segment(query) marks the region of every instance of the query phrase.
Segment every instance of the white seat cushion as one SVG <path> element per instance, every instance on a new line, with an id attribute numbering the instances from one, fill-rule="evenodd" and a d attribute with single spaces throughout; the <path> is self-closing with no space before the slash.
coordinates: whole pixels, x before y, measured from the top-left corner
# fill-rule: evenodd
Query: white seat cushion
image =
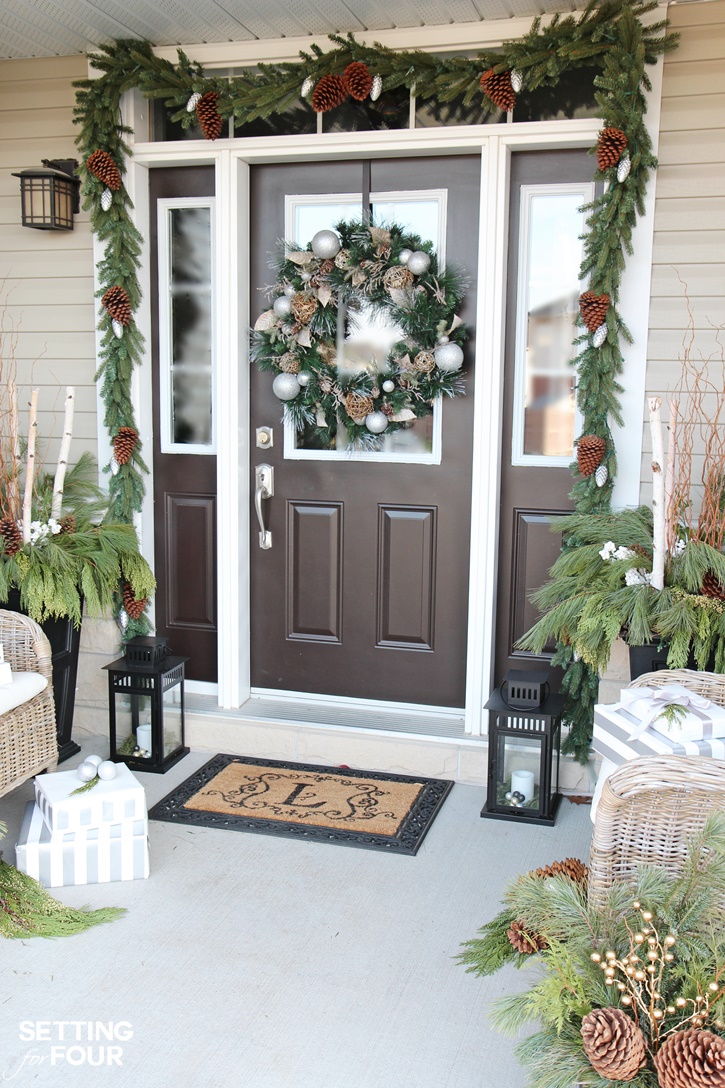
<path id="1" fill-rule="evenodd" d="M 7 713 L 41 693 L 48 685 L 47 679 L 37 672 L 12 672 L 12 684 L 0 686 L 0 715 Z"/>

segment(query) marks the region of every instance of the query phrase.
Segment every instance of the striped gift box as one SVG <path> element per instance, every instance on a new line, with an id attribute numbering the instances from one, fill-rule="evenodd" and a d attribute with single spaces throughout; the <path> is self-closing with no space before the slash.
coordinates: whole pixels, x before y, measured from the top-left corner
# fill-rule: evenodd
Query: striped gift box
<path id="1" fill-rule="evenodd" d="M 725 738 L 712 738 L 694 741 L 676 741 L 662 733 L 649 728 L 635 738 L 630 737 L 632 733 L 640 724 L 640 719 L 620 703 L 610 704 L 596 704 L 594 710 L 594 725 L 592 746 L 596 752 L 617 765 L 635 757 L 667 754 L 684 755 L 699 755 L 725 759 Z"/>
<path id="2" fill-rule="evenodd" d="M 73 791 L 82 785 L 75 771 L 69 771 L 40 775 L 35 778 L 35 800 L 49 828 L 53 832 L 87 829 L 105 824 L 146 818 L 146 801 L 143 787 L 124 763 L 118 763 L 116 778 L 106 781 L 99 781 L 92 789 L 72 797 Z"/>
<path id="3" fill-rule="evenodd" d="M 149 872 L 148 821 L 146 817 L 113 823 L 104 823 L 97 827 L 71 831 L 50 832 L 39 807 L 31 800 L 26 805 L 16 850 L 16 865 L 19 870 L 36 879 L 45 887 L 58 887 L 148 878 Z"/>

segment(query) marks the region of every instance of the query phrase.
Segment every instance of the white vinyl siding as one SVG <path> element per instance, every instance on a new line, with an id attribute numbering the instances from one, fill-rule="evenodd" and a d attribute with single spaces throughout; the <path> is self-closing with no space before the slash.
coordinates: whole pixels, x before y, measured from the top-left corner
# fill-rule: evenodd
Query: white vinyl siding
<path id="1" fill-rule="evenodd" d="M 5 310 L 4 327 L 17 329 L 16 357 L 20 407 L 26 407 L 30 386 L 39 388 L 39 449 L 46 468 L 54 470 L 63 418 L 65 385 L 76 385 L 76 399 L 71 460 L 75 462 L 84 449 L 96 453 L 95 327 L 96 302 L 93 296 L 93 249 L 88 213 L 76 215 L 73 232 L 41 231 L 20 226 L 20 180 L 11 174 L 40 165 L 43 158 L 78 158 L 72 112 L 76 95 L 71 83 L 88 75 L 85 56 L 0 61 L 0 309 Z M 6 338 L 4 377 L 9 363 Z M 20 423 L 25 430 L 25 412 Z"/>

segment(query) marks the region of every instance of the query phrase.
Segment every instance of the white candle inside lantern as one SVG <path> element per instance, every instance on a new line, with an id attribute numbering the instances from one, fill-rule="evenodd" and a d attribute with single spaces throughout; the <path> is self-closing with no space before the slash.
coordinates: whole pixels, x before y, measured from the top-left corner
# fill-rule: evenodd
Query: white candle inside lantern
<path id="1" fill-rule="evenodd" d="M 512 793 L 518 792 L 522 794 L 525 802 L 531 801 L 534 796 L 534 790 L 535 786 L 534 779 L 534 773 L 527 770 L 512 771 L 511 788 Z"/>
<path id="2" fill-rule="evenodd" d="M 151 738 L 151 724 L 149 723 L 138 725 L 136 732 L 137 742 L 139 747 L 150 755 L 152 743 Z"/>

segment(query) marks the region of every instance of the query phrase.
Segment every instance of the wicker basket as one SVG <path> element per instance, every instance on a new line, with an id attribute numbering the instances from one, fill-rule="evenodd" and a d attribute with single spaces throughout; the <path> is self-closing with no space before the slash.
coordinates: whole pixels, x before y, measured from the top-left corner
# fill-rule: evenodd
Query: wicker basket
<path id="1" fill-rule="evenodd" d="M 3 645 L 5 659 L 14 671 L 38 672 L 49 681 L 45 690 L 27 702 L 0 717 L 0 797 L 23 782 L 44 770 L 55 771 L 58 758 L 55 711 L 53 698 L 50 643 L 38 624 L 24 615 L 0 609 L 0 641 Z"/>
<path id="2" fill-rule="evenodd" d="M 654 687 L 659 687 L 674 683 L 678 683 L 691 690 L 695 693 L 725 708 L 725 674 L 683 669 L 681 670 L 660 670 L 642 674 L 630 682 L 629 688 L 645 686 Z"/>

